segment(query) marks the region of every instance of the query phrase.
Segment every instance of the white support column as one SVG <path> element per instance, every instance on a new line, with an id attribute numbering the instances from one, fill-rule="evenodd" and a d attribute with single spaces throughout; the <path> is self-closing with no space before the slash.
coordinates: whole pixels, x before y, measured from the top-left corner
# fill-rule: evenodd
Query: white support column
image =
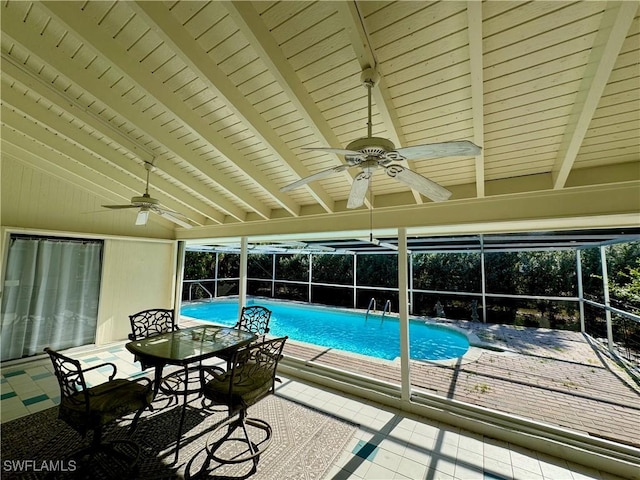
<path id="1" fill-rule="evenodd" d="M 410 252 L 408 256 L 409 258 L 409 310 L 408 308 L 409 315 L 413 315 L 414 301 L 414 282 L 413 259 L 413 252 Z"/>
<path id="2" fill-rule="evenodd" d="M 218 298 L 218 281 L 219 261 L 219 252 L 216 251 L 215 256 L 215 261 L 214 282 L 214 298 Z"/>
<path id="3" fill-rule="evenodd" d="M 584 309 L 584 303 L 582 271 L 581 262 L 581 251 L 577 249 L 576 252 L 576 270 L 578 293 L 579 302 L 579 306 L 580 328 L 582 333 L 586 332 L 585 320 Z"/>
<path id="4" fill-rule="evenodd" d="M 608 347 L 609 351 L 613 352 L 613 342 L 614 344 L 613 336 L 611 312 L 609 309 L 610 305 L 610 301 L 608 283 L 608 271 L 607 267 L 605 245 L 600 247 L 601 266 L 603 281 L 603 285 L 604 301 L 606 309 L 605 310 L 606 325 L 607 331 Z"/>
<path id="5" fill-rule="evenodd" d="M 246 304 L 247 278 L 248 237 L 241 237 L 241 249 L 240 262 L 239 283 L 238 312 L 238 317 L 239 319 L 243 308 Z"/>
<path id="6" fill-rule="evenodd" d="M 271 290 L 271 297 L 275 299 L 275 285 L 276 265 L 276 255 L 274 252 L 272 255 L 272 269 Z"/>
<path id="7" fill-rule="evenodd" d="M 355 309 L 357 306 L 357 254 L 353 253 L 353 308 Z"/>
<path id="8" fill-rule="evenodd" d="M 483 319 L 483 323 L 487 323 L 487 310 L 488 310 L 486 302 L 486 286 L 485 263 L 484 241 L 483 234 L 480 234 L 481 254 L 481 289 L 482 297 Z"/>
<path id="9" fill-rule="evenodd" d="M 401 397 L 402 401 L 409 402 L 411 393 L 411 388 L 409 340 L 408 290 L 407 248 L 407 239 L 406 228 L 398 228 L 398 275 L 400 332 L 401 364 Z"/>
<path id="10" fill-rule="evenodd" d="M 308 303 L 311 303 L 312 297 L 312 257 L 313 253 L 309 253 L 308 256 L 308 261 L 309 265 L 308 270 Z"/>
<path id="11" fill-rule="evenodd" d="M 184 272 L 185 261 L 186 243 L 183 241 L 178 241 L 177 244 L 176 272 L 175 271 L 174 300 L 174 319 L 180 319 L 180 310 L 182 299 Z"/>

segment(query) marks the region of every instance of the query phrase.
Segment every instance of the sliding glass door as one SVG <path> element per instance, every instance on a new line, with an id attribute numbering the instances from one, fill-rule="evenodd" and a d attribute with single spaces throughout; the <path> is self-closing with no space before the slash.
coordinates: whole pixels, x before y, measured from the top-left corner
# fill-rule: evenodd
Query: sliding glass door
<path id="1" fill-rule="evenodd" d="M 8 360 L 40 354 L 47 345 L 56 350 L 93 343 L 95 339 L 99 298 L 103 242 L 99 241 L 14 235 L 10 238 L 2 301 L 0 325 L 1 349 L 1 360 Z"/>

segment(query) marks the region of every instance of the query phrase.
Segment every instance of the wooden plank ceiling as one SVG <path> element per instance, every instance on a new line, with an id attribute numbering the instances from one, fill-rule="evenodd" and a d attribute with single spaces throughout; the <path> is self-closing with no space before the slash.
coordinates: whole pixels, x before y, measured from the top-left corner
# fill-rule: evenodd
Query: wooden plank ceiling
<path id="1" fill-rule="evenodd" d="M 451 199 L 484 197 L 506 192 L 565 188 L 575 185 L 625 181 L 640 163 L 640 25 L 637 2 L 510 2 L 263 1 L 249 2 L 161 1 L 120 2 L 116 1 L 36 2 L 7 0 L 2 3 L 2 152 L 4 161 L 21 161 L 68 178 L 89 191 L 99 190 L 104 204 L 122 204 L 145 192 L 145 162 L 154 163 L 149 193 L 165 207 L 184 214 L 193 227 L 342 212 L 359 168 L 341 171 L 292 191 L 282 192 L 281 188 L 304 177 L 345 163 L 340 154 L 303 150 L 307 147 L 345 147 L 351 141 L 367 135 L 367 90 L 361 82 L 361 71 L 374 66 L 380 77 L 372 89 L 372 133 L 401 147 L 466 139 L 482 147 L 480 156 L 407 161 L 403 164 L 454 192 Z M 431 201 L 377 169 L 364 208 L 427 204 Z"/>

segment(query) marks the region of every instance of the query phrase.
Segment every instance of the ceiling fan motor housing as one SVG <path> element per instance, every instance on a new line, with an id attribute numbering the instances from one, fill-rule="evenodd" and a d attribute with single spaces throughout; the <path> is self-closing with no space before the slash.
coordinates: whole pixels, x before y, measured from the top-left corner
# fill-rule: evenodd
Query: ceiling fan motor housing
<path id="1" fill-rule="evenodd" d="M 146 192 L 143 196 L 138 196 L 132 197 L 131 202 L 132 206 L 143 207 L 148 207 L 155 206 L 159 204 L 158 200 L 149 196 Z"/>
<path id="2" fill-rule="evenodd" d="M 377 137 L 365 137 L 353 141 L 347 145 L 346 149 L 348 150 L 361 152 L 366 157 L 345 155 L 346 161 L 351 165 L 356 165 L 368 160 L 377 160 L 379 164 L 383 165 L 390 162 L 390 160 L 387 161 L 385 153 L 396 150 L 394 144 L 388 139 Z"/>

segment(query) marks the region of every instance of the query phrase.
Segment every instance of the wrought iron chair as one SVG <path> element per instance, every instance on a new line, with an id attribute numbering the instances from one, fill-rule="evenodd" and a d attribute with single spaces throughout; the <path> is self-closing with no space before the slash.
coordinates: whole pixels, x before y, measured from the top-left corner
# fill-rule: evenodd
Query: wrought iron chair
<path id="1" fill-rule="evenodd" d="M 180 329 L 175 320 L 174 311 L 170 309 L 157 308 L 144 310 L 129 316 L 132 331 L 127 337 L 133 341 L 173 331 Z M 164 376 L 159 386 L 160 391 L 175 398 L 176 395 L 186 395 L 199 392 L 199 377 L 197 373 L 190 376 L 189 385 L 185 385 L 184 370 L 181 369 Z M 142 370 L 145 370 L 153 366 L 147 364 L 141 359 L 136 357 L 136 360 L 140 362 Z M 198 372 L 200 367 L 189 367 L 189 371 Z"/>
<path id="2" fill-rule="evenodd" d="M 128 338 L 133 341 L 152 336 L 173 331 L 178 328 L 175 322 L 174 311 L 170 309 L 161 309 L 147 309 L 131 315 L 129 315 L 132 333 L 128 334 Z"/>
<path id="3" fill-rule="evenodd" d="M 258 339 L 254 341 L 254 343 L 266 340 L 266 335 L 269 331 L 269 324 L 272 311 L 266 308 L 266 307 L 254 305 L 255 306 L 246 306 L 242 308 L 240 318 L 233 328 L 249 331 L 259 336 Z M 221 352 L 218 356 L 220 358 L 227 361 L 228 368 L 230 368 L 230 362 L 232 357 L 232 353 Z"/>
<path id="4" fill-rule="evenodd" d="M 234 327 L 235 328 L 252 332 L 263 337 L 269 332 L 269 323 L 272 311 L 265 307 L 256 305 L 254 306 L 247 306 L 243 307 L 240 318 Z"/>
<path id="5" fill-rule="evenodd" d="M 225 464 L 252 461 L 256 469 L 260 453 L 264 452 L 271 442 L 272 428 L 265 420 L 247 417 L 247 409 L 275 392 L 275 381 L 280 381 L 276 376 L 276 371 L 287 337 L 281 337 L 252 344 L 236 351 L 231 358 L 231 368 L 226 371 L 219 367 L 203 367 L 201 375 L 203 396 L 214 404 L 226 406 L 228 410 L 228 418 L 220 424 L 207 440 L 207 456 L 199 473 L 205 472 L 212 460 Z M 239 453 L 236 449 L 229 456 L 218 453 L 226 441 L 246 443 L 247 448 Z M 247 425 L 263 431 L 261 441 L 250 437 Z M 244 437 L 236 438 L 230 437 L 240 427 Z M 220 433 L 225 426 L 228 430 L 220 438 Z"/>
<path id="6" fill-rule="evenodd" d="M 143 377 L 134 380 L 116 379 L 117 369 L 114 363 L 105 363 L 83 369 L 79 361 L 64 355 L 48 347 L 43 350 L 50 356 L 60 389 L 59 417 L 84 437 L 89 430 L 93 431 L 92 441 L 88 447 L 79 450 L 71 455 L 72 458 L 80 458 L 88 456 L 91 461 L 99 455 L 107 454 L 110 469 L 116 467 L 116 460 L 122 461 L 127 469 L 135 469 L 141 448 L 131 440 L 116 439 L 104 443 L 102 439 L 103 427 L 113 421 L 135 412 L 132 422 L 129 428 L 129 433 L 133 432 L 143 411 L 150 406 L 152 395 L 151 381 Z M 110 366 L 112 370 L 107 382 L 95 386 L 89 387 L 85 378 L 86 372 Z M 93 461 L 85 466 L 91 470 L 96 466 Z"/>

